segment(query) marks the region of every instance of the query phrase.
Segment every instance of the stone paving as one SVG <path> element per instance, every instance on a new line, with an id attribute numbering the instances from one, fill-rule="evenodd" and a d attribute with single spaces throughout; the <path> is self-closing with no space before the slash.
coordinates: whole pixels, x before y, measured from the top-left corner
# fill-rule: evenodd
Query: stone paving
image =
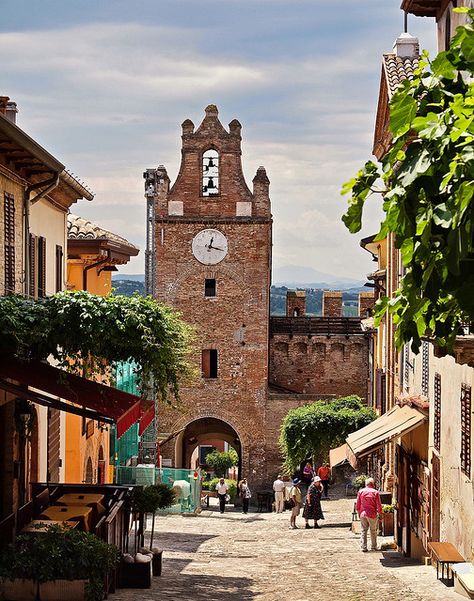
<path id="1" fill-rule="evenodd" d="M 152 589 L 143 590 L 118 590 L 116 594 L 110 596 L 111 601 L 218 601 L 274 601 L 278 600 L 307 601 L 319 598 L 334 601 L 462 601 L 462 597 L 436 579 L 436 569 L 402 558 L 394 551 L 361 553 L 357 538 L 350 530 L 350 524 L 353 499 L 341 498 L 323 502 L 323 510 L 326 518 L 320 530 L 304 530 L 304 520 L 299 519 L 300 530 L 288 530 L 289 514 L 250 513 L 246 515 L 231 509 L 221 516 L 217 511 L 206 510 L 199 516 L 165 516 L 157 518 L 157 545 L 164 549 L 163 560 L 163 576 L 153 579 Z"/>

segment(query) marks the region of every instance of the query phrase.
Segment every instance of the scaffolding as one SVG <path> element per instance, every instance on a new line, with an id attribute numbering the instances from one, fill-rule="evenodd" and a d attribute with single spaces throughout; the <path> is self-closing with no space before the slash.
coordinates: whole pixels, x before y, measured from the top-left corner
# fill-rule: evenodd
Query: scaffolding
<path id="1" fill-rule="evenodd" d="M 148 169 L 142 174 L 145 181 L 146 215 L 146 239 L 145 262 L 145 295 L 155 297 L 155 271 L 156 267 L 155 252 L 155 199 L 157 191 L 158 175 L 156 169 Z"/>

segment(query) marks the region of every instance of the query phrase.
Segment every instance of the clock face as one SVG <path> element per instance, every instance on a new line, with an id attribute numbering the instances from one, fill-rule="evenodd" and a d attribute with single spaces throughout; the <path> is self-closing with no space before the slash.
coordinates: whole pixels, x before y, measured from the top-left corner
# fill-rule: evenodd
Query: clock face
<path id="1" fill-rule="evenodd" d="M 213 265 L 218 263 L 226 257 L 228 250 L 228 245 L 227 240 L 224 234 L 217 230 L 211 229 L 201 230 L 193 239 L 192 244 L 192 251 L 195 258 L 201 263 L 205 265 Z"/>

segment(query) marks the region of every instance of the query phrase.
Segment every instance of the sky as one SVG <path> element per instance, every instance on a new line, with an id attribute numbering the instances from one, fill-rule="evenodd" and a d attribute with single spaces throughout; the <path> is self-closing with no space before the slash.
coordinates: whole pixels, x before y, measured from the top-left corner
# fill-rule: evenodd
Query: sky
<path id="1" fill-rule="evenodd" d="M 216 104 L 224 126 L 236 117 L 242 124 L 244 172 L 249 185 L 259 165 L 265 165 L 269 177 L 274 223 L 273 270 L 277 274 L 289 266 L 311 269 L 338 277 L 363 281 L 367 272 L 374 271 L 370 255 L 359 247 L 359 239 L 376 232 L 380 218 L 380 199 L 371 199 L 361 234 L 350 235 L 340 220 L 347 202 L 340 194 L 341 186 L 370 158 L 383 52 L 389 52 L 404 24 L 399 0 L 90 0 L 54 0 L 16 0 L 3 5 L 0 19 L 1 93 L 18 103 L 17 124 L 46 148 L 96 193 L 93 202 L 79 201 L 71 210 L 141 246 L 141 254 L 119 270 L 123 273 L 144 273 L 145 209 L 143 170 L 164 164 L 173 183 L 179 168 L 182 120 L 189 118 L 198 126 L 208 104 Z M 420 47 L 435 51 L 435 24 L 432 20 L 409 16 L 409 31 L 420 38 Z"/>

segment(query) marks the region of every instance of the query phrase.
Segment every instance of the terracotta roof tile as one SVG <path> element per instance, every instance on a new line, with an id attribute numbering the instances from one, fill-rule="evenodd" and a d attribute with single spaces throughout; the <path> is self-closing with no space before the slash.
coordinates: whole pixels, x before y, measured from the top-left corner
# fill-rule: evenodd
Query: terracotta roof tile
<path id="1" fill-rule="evenodd" d="M 125 246 L 137 249 L 139 248 L 124 238 L 102 228 L 96 224 L 81 217 L 70 214 L 68 216 L 68 239 L 77 240 L 83 239 L 94 240 L 106 240 Z"/>
<path id="2" fill-rule="evenodd" d="M 402 58 L 397 56 L 396 54 L 391 53 L 383 55 L 383 64 L 390 97 L 394 94 L 398 86 L 405 80 L 412 80 L 414 72 L 419 67 L 419 57 L 415 58 L 409 57 Z"/>

